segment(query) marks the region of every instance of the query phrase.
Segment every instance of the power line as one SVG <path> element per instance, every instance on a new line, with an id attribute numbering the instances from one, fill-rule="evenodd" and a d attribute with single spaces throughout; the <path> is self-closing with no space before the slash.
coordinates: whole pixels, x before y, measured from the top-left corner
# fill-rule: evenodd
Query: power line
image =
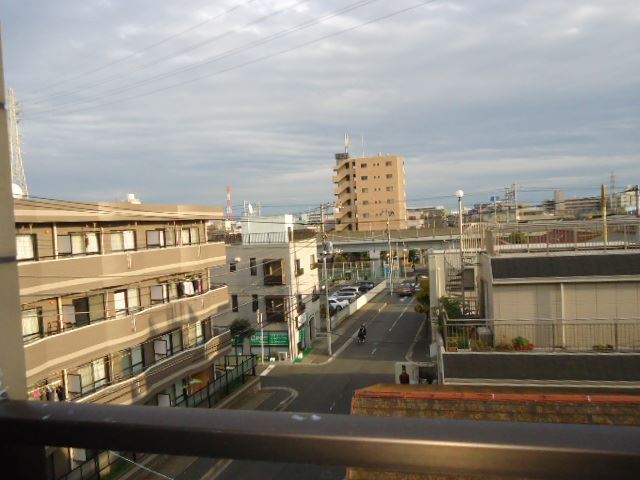
<path id="1" fill-rule="evenodd" d="M 167 86 L 130 96 L 124 97 L 110 101 L 71 110 L 63 112 L 67 114 L 94 109 L 94 108 L 107 106 L 139 98 L 168 90 L 207 78 L 243 68 L 255 64 L 301 49 L 319 42 L 342 35 L 361 28 L 393 17 L 416 9 L 439 0 L 426 0 L 412 6 L 403 8 L 347 28 L 342 29 L 337 31 L 280 51 L 269 54 L 220 70 L 183 81 Z M 32 116 L 37 117 L 43 114 L 51 113 L 53 110 L 38 113 Z"/>

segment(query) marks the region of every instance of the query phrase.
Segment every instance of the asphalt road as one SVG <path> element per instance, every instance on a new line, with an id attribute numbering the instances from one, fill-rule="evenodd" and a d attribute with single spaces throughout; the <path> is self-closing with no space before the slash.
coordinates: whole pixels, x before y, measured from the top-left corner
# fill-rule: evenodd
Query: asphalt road
<path id="1" fill-rule="evenodd" d="M 280 364 L 261 380 L 263 387 L 287 387 L 297 391 L 298 395 L 285 411 L 343 414 L 349 416 L 352 396 L 355 390 L 378 383 L 394 383 L 394 369 L 396 361 L 404 361 L 424 317 L 413 311 L 414 301 L 413 297 L 401 299 L 384 294 L 377 297 L 349 320 L 338 332 L 333 347 L 335 353 L 343 344 L 347 346 L 329 363 L 327 355 L 317 354 L 311 360 L 316 364 Z M 292 464 L 279 464 L 264 462 L 232 461 L 221 473 L 206 478 L 224 480 L 249 479 L 272 480 L 295 479 L 344 479 L 346 468 Z M 365 344 L 358 344 L 350 338 L 363 322 L 367 325 L 368 335 Z"/>

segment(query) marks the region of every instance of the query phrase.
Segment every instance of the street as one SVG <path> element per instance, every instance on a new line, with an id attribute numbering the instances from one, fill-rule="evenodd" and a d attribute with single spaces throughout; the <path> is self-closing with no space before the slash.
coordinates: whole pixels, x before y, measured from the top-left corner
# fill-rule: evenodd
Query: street
<path id="1" fill-rule="evenodd" d="M 338 330 L 339 336 L 333 345 L 334 352 L 339 352 L 333 361 L 329 362 L 327 355 L 315 354 L 312 360 L 316 364 L 279 365 L 261 380 L 264 387 L 288 387 L 298 391 L 298 396 L 286 410 L 293 412 L 308 412 L 342 414 L 349 415 L 352 395 L 355 390 L 375 383 L 394 383 L 394 365 L 396 361 L 404 361 L 423 319 L 423 315 L 415 313 L 413 309 L 415 302 L 413 297 L 403 298 L 381 294 L 352 317 L 343 328 Z M 217 476 L 207 476 L 208 479 L 232 480 L 239 479 L 342 479 L 345 475 L 344 467 L 333 467 L 292 464 L 280 464 L 265 462 L 233 461 Z M 360 323 L 365 323 L 369 332 L 365 344 L 358 344 L 350 338 L 357 330 Z M 345 350 L 339 351 L 342 345 Z"/>

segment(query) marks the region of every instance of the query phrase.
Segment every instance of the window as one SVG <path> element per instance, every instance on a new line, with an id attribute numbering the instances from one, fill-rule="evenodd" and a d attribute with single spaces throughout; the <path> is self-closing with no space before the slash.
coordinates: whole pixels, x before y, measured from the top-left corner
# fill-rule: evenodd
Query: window
<path id="1" fill-rule="evenodd" d="M 386 191 L 389 192 L 390 192 L 394 191 L 394 187 L 392 186 L 388 186 L 387 188 L 386 186 Z"/>
<path id="2" fill-rule="evenodd" d="M 250 275 L 253 276 L 257 276 L 257 267 L 256 258 L 250 258 Z"/>
<path id="3" fill-rule="evenodd" d="M 385 164 L 385 166 L 392 166 L 392 161 L 386 161 Z"/>
<path id="4" fill-rule="evenodd" d="M 387 202 L 387 204 L 392 204 L 394 203 L 394 199 L 388 199 Z"/>
<path id="5" fill-rule="evenodd" d="M 362 203 L 362 205 L 369 205 L 369 201 L 368 200 L 364 200 Z"/>
<path id="6" fill-rule="evenodd" d="M 127 231 L 113 232 L 110 233 L 111 241 L 111 250 L 115 252 L 116 251 L 126 251 L 135 250 L 136 248 L 135 232 L 132 230 L 125 230 Z"/>
<path id="7" fill-rule="evenodd" d="M 361 191 L 361 193 L 368 193 L 369 189 L 367 188 L 362 188 Z"/>
<path id="8" fill-rule="evenodd" d="M 155 358 L 156 362 L 183 350 L 182 337 L 182 329 L 176 329 L 157 338 L 153 341 Z"/>
<path id="9" fill-rule="evenodd" d="M 16 258 L 18 261 L 23 260 L 35 260 L 37 256 L 36 239 L 36 234 L 17 234 L 16 237 Z"/>
<path id="10" fill-rule="evenodd" d="M 121 360 L 121 372 L 118 379 L 124 379 L 136 375 L 144 370 L 144 363 L 143 358 L 142 347 L 140 344 L 139 346 L 130 348 L 124 350 Z"/>
<path id="11" fill-rule="evenodd" d="M 139 292 L 137 288 L 129 288 L 131 289 L 121 290 L 114 292 L 114 307 L 116 315 L 116 318 L 124 316 L 128 314 L 134 313 L 140 310 Z"/>
<path id="12" fill-rule="evenodd" d="M 393 174 L 386 174 L 386 178 L 389 179 L 393 178 Z"/>
<path id="13" fill-rule="evenodd" d="M 198 227 L 182 227 L 181 232 L 181 239 L 183 245 L 195 244 L 199 244 L 199 232 Z"/>
<path id="14" fill-rule="evenodd" d="M 304 270 L 301 266 L 301 262 L 300 259 L 296 259 L 295 262 L 295 266 L 296 276 L 299 276 L 304 274 Z"/>
<path id="15" fill-rule="evenodd" d="M 361 180 L 365 181 L 368 180 L 368 176 L 361 176 L 361 178 L 360 176 Z"/>
<path id="16" fill-rule="evenodd" d="M 310 255 L 310 269 L 312 270 L 316 268 L 317 268 L 316 258 L 315 254 L 311 254 L 313 255 Z"/>
<path id="17" fill-rule="evenodd" d="M 160 285 L 154 285 L 150 287 L 150 291 L 151 303 L 152 305 L 157 304 L 165 303 L 169 301 L 169 290 L 167 284 L 162 284 Z"/>
<path id="18" fill-rule="evenodd" d="M 176 233 L 175 228 L 171 227 L 170 228 L 166 228 L 164 231 L 165 241 L 166 246 L 174 246 L 176 243 Z"/>
<path id="19" fill-rule="evenodd" d="M 91 393 L 108 384 L 108 379 L 107 358 L 103 357 L 95 360 L 80 367 L 76 370 L 75 374 L 70 374 L 75 379 L 70 379 L 69 392 L 84 395 Z"/>
<path id="20" fill-rule="evenodd" d="M 201 279 L 194 279 L 180 282 L 177 287 L 178 293 L 178 298 L 187 297 L 197 295 L 202 293 L 202 283 Z"/>
<path id="21" fill-rule="evenodd" d="M 37 308 L 22 311 L 21 315 L 22 319 L 22 325 L 23 341 L 28 342 L 44 337 L 42 315 L 42 309 Z"/>
<path id="22" fill-rule="evenodd" d="M 99 253 L 99 232 L 86 232 L 84 233 L 71 233 L 63 235 L 57 235 L 57 246 L 59 255 L 69 255 L 92 254 Z"/>
<path id="23" fill-rule="evenodd" d="M 196 346 L 200 345 L 204 343 L 203 322 L 196 322 L 189 325 L 189 338 L 190 346 Z"/>
<path id="24" fill-rule="evenodd" d="M 232 305 L 232 311 L 234 312 L 238 312 L 239 309 L 238 304 L 238 296 L 234 294 L 235 295 L 231 295 Z"/>
<path id="25" fill-rule="evenodd" d="M 360 166 L 360 168 L 367 168 L 367 163 L 361 163 Z"/>
<path id="26" fill-rule="evenodd" d="M 363 213 L 362 216 L 363 214 L 363 218 L 369 218 L 370 214 L 368 213 Z"/>
<path id="27" fill-rule="evenodd" d="M 257 312 L 259 308 L 259 300 L 258 295 L 254 295 L 256 294 L 252 295 L 252 310 L 253 312 Z"/>
<path id="28" fill-rule="evenodd" d="M 165 230 L 150 230 L 146 232 L 146 236 L 147 248 L 152 248 L 163 247 L 166 245 L 165 240 Z"/>
<path id="29" fill-rule="evenodd" d="M 232 272 L 236 272 L 237 268 L 237 263 L 235 262 L 230 262 L 229 267 L 229 271 Z"/>

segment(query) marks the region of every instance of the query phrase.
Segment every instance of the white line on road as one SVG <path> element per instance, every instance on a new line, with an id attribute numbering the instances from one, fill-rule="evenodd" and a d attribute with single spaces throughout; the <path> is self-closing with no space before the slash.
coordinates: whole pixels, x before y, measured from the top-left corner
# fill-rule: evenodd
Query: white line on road
<path id="1" fill-rule="evenodd" d="M 394 322 L 390 328 L 388 330 L 390 333 L 392 330 L 400 319 L 406 312 L 409 307 L 413 301 L 413 297 L 408 304 L 405 307 L 398 317 Z"/>
<path id="2" fill-rule="evenodd" d="M 375 353 L 377 349 L 377 347 L 373 349 L 371 353 L 371 355 L 372 357 Z"/>
<path id="3" fill-rule="evenodd" d="M 275 364 L 271 364 L 273 365 L 268 366 L 264 371 L 260 373 L 260 376 L 265 377 L 263 376 L 267 376 L 270 372 L 270 371 L 274 369 L 276 365 Z"/>

